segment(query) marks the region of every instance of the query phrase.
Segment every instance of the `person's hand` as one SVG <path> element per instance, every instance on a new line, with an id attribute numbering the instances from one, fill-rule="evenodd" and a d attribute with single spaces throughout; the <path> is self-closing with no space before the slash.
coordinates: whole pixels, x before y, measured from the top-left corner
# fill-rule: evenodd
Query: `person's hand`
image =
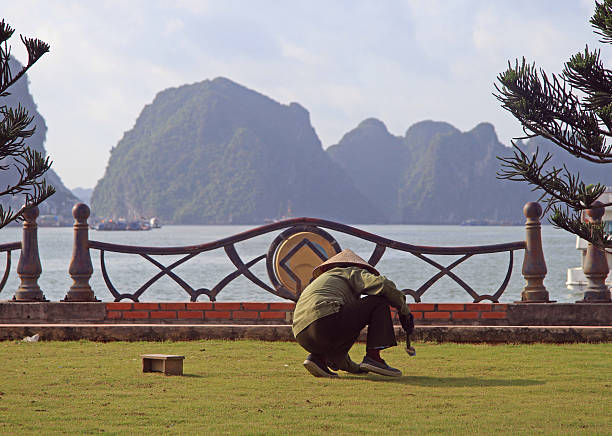
<path id="1" fill-rule="evenodd" d="M 409 337 L 409 335 L 411 335 L 414 329 L 414 318 L 411 312 L 407 315 L 405 315 L 400 313 L 399 315 L 399 319 L 403 329 Z"/>

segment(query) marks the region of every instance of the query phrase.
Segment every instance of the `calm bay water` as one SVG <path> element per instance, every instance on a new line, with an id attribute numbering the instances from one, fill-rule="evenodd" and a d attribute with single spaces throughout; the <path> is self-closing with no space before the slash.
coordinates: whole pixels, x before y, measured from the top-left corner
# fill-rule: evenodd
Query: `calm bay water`
<path id="1" fill-rule="evenodd" d="M 524 240 L 524 227 L 380 225 L 356 226 L 387 238 L 417 245 L 440 246 L 461 246 L 493 244 Z M 250 229 L 252 226 L 166 226 L 157 230 L 136 232 L 106 232 L 90 231 L 90 239 L 129 245 L 156 246 L 180 246 L 207 243 Z M 63 299 L 72 282 L 67 272 L 71 255 L 73 232 L 72 228 L 39 228 L 39 248 L 43 270 L 39 283 L 47 299 L 53 301 Z M 545 283 L 552 299 L 561 302 L 573 302 L 581 297 L 580 293 L 569 291 L 565 285 L 567 268 L 580 266 L 580 254 L 575 248 L 575 236 L 544 225 L 542 229 L 544 250 L 548 271 Z M 494 293 L 502 283 L 508 266 L 508 252 L 474 256 L 452 270 L 479 293 Z M 221 248 L 197 256 L 174 270 L 184 280 L 194 288 L 212 288 L 224 277 L 235 269 Z M 395 282 L 399 288 L 417 288 L 437 272 L 433 267 L 407 253 L 388 249 L 377 268 Z M 120 292 L 134 292 L 159 270 L 140 256 L 106 253 L 106 264 L 112 281 Z M 241 276 L 225 287 L 217 297 L 217 301 L 285 301 L 263 290 Z M 423 295 L 423 302 L 471 302 L 470 296 L 450 278 L 443 277 Z M 142 295 L 141 301 L 188 301 L 189 297 L 171 278 L 163 277 Z M 273 232 L 236 245 L 237 250 L 245 263 L 257 256 L 266 253 L 271 242 L 281 232 Z M 500 301 L 511 302 L 519 299 L 524 283 L 521 273 L 523 250 L 515 253 L 512 278 Z M 99 251 L 91 250 L 94 273 L 90 281 L 97 298 L 103 301 L 113 301 L 100 272 Z M 329 232 L 339 241 L 341 248 L 350 248 L 367 259 L 374 248 L 374 244 L 337 232 Z M 11 299 L 19 283 L 16 272 L 18 251 L 12 263 L 10 280 L 0 294 L 0 300 Z M 0 243 L 21 240 L 21 228 L 5 228 L 0 233 Z M 270 283 L 263 260 L 251 269 L 260 279 Z M 459 256 L 431 256 L 445 266 L 451 263 Z M 183 256 L 156 256 L 165 266 Z M 198 301 L 208 301 L 207 296 L 201 296 Z M 4 261 L 4 256 L 0 254 L 0 262 Z"/>

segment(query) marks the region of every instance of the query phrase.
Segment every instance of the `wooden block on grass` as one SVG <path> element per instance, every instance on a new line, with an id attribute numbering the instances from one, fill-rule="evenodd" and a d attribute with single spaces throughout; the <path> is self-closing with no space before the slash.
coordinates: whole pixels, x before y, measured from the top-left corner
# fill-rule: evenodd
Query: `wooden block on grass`
<path id="1" fill-rule="evenodd" d="M 166 375 L 183 375 L 183 364 L 184 356 L 178 355 L 154 354 L 142 355 L 143 372 L 160 372 Z"/>

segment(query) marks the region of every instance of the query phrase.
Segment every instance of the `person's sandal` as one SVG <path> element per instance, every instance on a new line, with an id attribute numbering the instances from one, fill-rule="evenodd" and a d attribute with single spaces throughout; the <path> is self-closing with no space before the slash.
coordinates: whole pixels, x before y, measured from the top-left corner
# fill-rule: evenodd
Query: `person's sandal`
<path id="1" fill-rule="evenodd" d="M 338 374 L 331 371 L 330 370 L 325 363 L 312 354 L 309 354 L 306 359 L 303 363 L 304 367 L 315 377 L 321 377 L 334 378 L 339 377 Z"/>
<path id="2" fill-rule="evenodd" d="M 359 365 L 361 369 L 367 371 L 381 375 L 392 377 L 399 377 L 403 374 L 399 369 L 393 368 L 386 364 L 384 360 L 382 362 L 373 359 L 368 356 L 365 356 L 361 364 Z"/>

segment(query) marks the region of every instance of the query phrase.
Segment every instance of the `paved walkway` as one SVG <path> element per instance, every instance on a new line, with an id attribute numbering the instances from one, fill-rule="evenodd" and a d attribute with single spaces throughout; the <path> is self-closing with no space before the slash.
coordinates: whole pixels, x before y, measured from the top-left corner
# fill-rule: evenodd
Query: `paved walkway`
<path id="1" fill-rule="evenodd" d="M 131 324 L 0 324 L 0 340 L 20 340 L 27 336 L 39 334 L 41 340 L 79 340 L 83 339 L 95 341 L 144 341 L 222 339 L 251 339 L 273 341 L 294 341 L 290 325 L 188 324 Z M 612 342 L 612 326 L 454 326 L 430 325 L 416 327 L 413 340 L 419 341 L 485 343 L 533 343 L 537 342 L 556 343 L 587 342 Z M 396 327 L 398 338 L 404 337 L 401 328 Z M 360 340 L 365 340 L 365 332 L 362 332 Z"/>

